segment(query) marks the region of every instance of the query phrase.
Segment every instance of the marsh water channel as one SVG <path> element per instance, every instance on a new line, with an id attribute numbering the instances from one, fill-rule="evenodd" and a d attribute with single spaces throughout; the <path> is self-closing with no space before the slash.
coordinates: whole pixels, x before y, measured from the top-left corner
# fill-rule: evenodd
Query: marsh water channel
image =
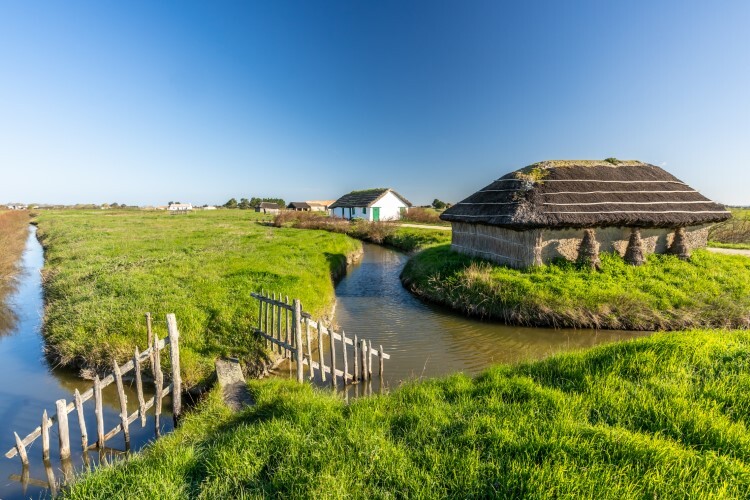
<path id="1" fill-rule="evenodd" d="M 124 440 L 122 432 L 107 442 L 108 450 L 103 455 L 93 450 L 82 456 L 80 434 L 75 413 L 70 413 L 70 439 L 72 454 L 71 461 L 59 461 L 57 426 L 50 428 L 51 460 L 47 467 L 42 460 L 41 440 L 37 439 L 28 449 L 30 467 L 24 472 L 19 458 L 8 459 L 3 454 L 15 445 L 13 432 L 17 432 L 22 438 L 39 426 L 45 408 L 49 415 L 55 414 L 55 401 L 59 399 L 71 400 L 76 388 L 82 393 L 92 386 L 92 382 L 82 379 L 76 371 L 52 367 L 44 356 L 44 342 L 41 332 L 44 309 L 41 272 L 44 262 L 43 250 L 36 238 L 36 229 L 31 225 L 22 261 L 22 270 L 18 284 L 13 294 L 5 299 L 15 314 L 15 320 L 0 327 L 0 499 L 49 497 L 57 490 L 49 487 L 50 481 L 57 486 L 73 471 L 78 472 L 88 464 L 93 467 L 102 460 L 110 461 L 124 450 Z M 114 383 L 103 390 L 104 428 L 108 431 L 119 423 L 119 404 Z M 130 427 L 131 450 L 136 450 L 155 438 L 154 418 L 150 415 L 143 429 L 137 420 Z M 96 428 L 92 401 L 85 403 L 88 437 L 96 440 Z M 162 432 L 170 432 L 172 425 L 172 418 L 168 411 L 171 406 L 168 396 L 164 401 L 161 423 Z M 128 380 L 125 385 L 130 413 L 137 408 L 137 397 L 134 386 Z M 154 394 L 150 384 L 143 383 L 146 400 Z"/>
<path id="2" fill-rule="evenodd" d="M 365 243 L 363 258 L 349 268 L 346 275 L 336 286 L 336 298 L 335 323 L 351 337 L 355 334 L 372 342 L 373 347 L 381 345 L 392 358 L 385 361 L 385 374 L 382 386 L 379 379 L 375 374 L 372 383 L 349 385 L 345 392 L 347 398 L 394 388 L 406 381 L 461 372 L 473 375 L 494 364 L 538 360 L 557 353 L 586 348 L 600 344 L 643 337 L 648 333 L 627 331 L 537 328 L 510 326 L 499 323 L 469 318 L 447 308 L 422 302 L 402 286 L 399 276 L 408 259 L 407 255 L 381 246 Z M 316 385 L 331 386 L 317 379 Z M 285 375 L 289 374 L 288 366 Z"/>

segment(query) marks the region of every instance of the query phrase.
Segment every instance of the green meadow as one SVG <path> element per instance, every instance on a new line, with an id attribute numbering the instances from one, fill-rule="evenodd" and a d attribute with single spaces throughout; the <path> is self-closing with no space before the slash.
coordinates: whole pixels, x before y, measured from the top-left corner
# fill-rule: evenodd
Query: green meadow
<path id="1" fill-rule="evenodd" d="M 214 357 L 233 354 L 253 363 L 264 356 L 260 344 L 252 339 L 250 331 L 257 322 L 257 304 L 249 294 L 261 290 L 283 293 L 300 299 L 305 310 L 319 316 L 329 312 L 334 300 L 332 273 L 339 270 L 349 256 L 360 251 L 361 243 L 344 235 L 320 231 L 300 231 L 258 224 L 261 215 L 243 210 L 196 211 L 188 215 L 174 216 L 162 211 L 94 211 L 61 210 L 41 212 L 36 220 L 45 253 L 44 287 L 46 304 L 44 333 L 50 354 L 64 365 L 110 366 L 113 357 L 123 360 L 132 354 L 137 345 L 142 351 L 147 343 L 144 313 L 152 312 L 156 334 L 166 336 L 165 314 L 175 312 L 181 337 L 182 372 L 188 386 L 205 381 L 213 371 Z"/>
<path id="2" fill-rule="evenodd" d="M 236 415 L 222 405 L 216 389 L 184 421 L 181 427 L 125 462 L 80 477 L 65 494 L 70 498 L 118 498 L 125 492 L 130 497 L 153 498 L 598 498 L 747 498 L 750 494 L 750 374 L 750 332 L 744 331 L 661 333 L 641 340 L 611 345 L 516 366 L 497 365 L 475 378 L 459 375 L 407 384 L 388 395 L 359 399 L 348 405 L 330 392 L 287 381 L 255 381 L 248 384 L 258 404 Z"/>
<path id="3" fill-rule="evenodd" d="M 606 253 L 601 255 L 602 269 L 596 272 L 562 260 L 552 264 L 523 270 L 513 269 L 452 252 L 449 245 L 437 245 L 420 252 L 408 262 L 402 274 L 402 279 L 409 288 L 424 299 L 443 304 L 471 315 L 523 325 L 643 330 L 670 330 L 690 328 L 748 328 L 750 324 L 750 259 L 743 256 L 718 255 L 705 250 L 695 251 L 689 263 L 670 255 L 650 255 L 645 265 L 638 267 L 627 265 L 619 255 Z"/>

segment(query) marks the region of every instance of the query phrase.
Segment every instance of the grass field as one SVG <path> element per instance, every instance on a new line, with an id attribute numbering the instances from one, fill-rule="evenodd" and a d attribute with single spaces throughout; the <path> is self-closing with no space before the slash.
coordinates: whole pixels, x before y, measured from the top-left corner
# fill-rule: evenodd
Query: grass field
<path id="1" fill-rule="evenodd" d="M 723 223 L 713 226 L 709 233 L 709 246 L 722 248 L 745 249 L 750 249 L 750 209 L 732 209 L 732 219 Z"/>
<path id="2" fill-rule="evenodd" d="M 428 300 L 443 304 L 472 315 L 494 318 L 513 324 L 548 326 L 647 330 L 713 327 L 750 328 L 750 259 L 742 256 L 716 255 L 704 250 L 694 252 L 690 262 L 684 262 L 671 255 L 650 255 L 646 264 L 640 267 L 629 266 L 616 254 L 602 254 L 602 271 L 598 272 L 582 269 L 574 263 L 562 262 L 531 269 L 517 270 L 474 259 L 451 251 L 449 245 L 440 245 L 425 250 L 408 261 L 401 278 L 414 292 Z"/>
<path id="3" fill-rule="evenodd" d="M 28 233 L 28 225 L 30 221 L 29 212 L 25 211 L 0 211 L 0 334 L 12 326 L 14 317 L 12 311 L 6 307 L 3 301 L 7 294 L 14 289 L 20 263 L 19 259 L 24 249 Z"/>
<path id="4" fill-rule="evenodd" d="M 750 494 L 750 374 L 750 331 L 661 333 L 645 339 L 601 347 L 519 366 L 496 366 L 474 379 L 461 375 L 415 383 L 387 395 L 357 400 L 348 406 L 330 393 L 292 382 L 264 381 L 249 383 L 258 404 L 235 416 L 221 405 L 216 391 L 185 419 L 181 428 L 127 461 L 80 478 L 67 493 L 70 498 L 118 498 L 122 496 L 148 498 L 541 498 L 747 498 Z"/>
<path id="5" fill-rule="evenodd" d="M 360 251 L 361 243 L 346 236 L 320 231 L 300 231 L 259 225 L 254 211 L 224 210 L 172 216 L 164 212 L 123 211 L 67 211 L 44 211 L 38 216 L 39 236 L 45 248 L 44 288 L 46 297 L 45 332 L 48 348 L 64 364 L 111 365 L 112 355 L 122 360 L 146 344 L 144 312 L 152 312 L 159 336 L 166 336 L 165 313 L 176 313 L 181 336 L 182 372 L 188 386 L 204 381 L 213 370 L 215 356 L 233 354 L 247 360 L 256 360 L 262 355 L 248 333 L 256 322 L 257 306 L 249 293 L 263 289 L 299 298 L 307 311 L 317 315 L 328 313 L 334 300 L 331 272 L 345 263 L 347 256 Z"/>

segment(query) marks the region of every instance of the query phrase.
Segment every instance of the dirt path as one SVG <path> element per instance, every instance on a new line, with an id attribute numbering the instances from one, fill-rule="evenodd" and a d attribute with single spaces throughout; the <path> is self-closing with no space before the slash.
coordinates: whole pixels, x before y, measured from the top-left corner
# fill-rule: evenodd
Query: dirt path
<path id="1" fill-rule="evenodd" d="M 707 250 L 716 253 L 732 255 L 741 255 L 745 256 L 750 257 L 750 250 L 746 249 L 736 249 L 718 248 L 708 247 Z"/>

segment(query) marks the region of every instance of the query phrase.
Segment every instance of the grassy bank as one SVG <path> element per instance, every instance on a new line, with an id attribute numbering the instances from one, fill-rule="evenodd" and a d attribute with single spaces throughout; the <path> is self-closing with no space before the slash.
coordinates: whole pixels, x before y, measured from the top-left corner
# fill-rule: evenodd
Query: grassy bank
<path id="1" fill-rule="evenodd" d="M 203 380 L 213 371 L 214 356 L 233 354 L 250 361 L 257 360 L 260 352 L 247 333 L 256 322 L 257 306 L 249 294 L 262 289 L 279 292 L 301 299 L 305 310 L 317 315 L 327 313 L 335 298 L 330 274 L 345 264 L 347 255 L 360 251 L 361 243 L 345 236 L 321 231 L 301 231 L 263 226 L 255 223 L 256 214 L 249 211 L 223 210 L 212 212 L 196 212 L 186 216 L 172 216 L 164 212 L 117 211 L 44 211 L 38 218 L 39 234 L 46 251 L 44 282 L 46 303 L 45 332 L 48 348 L 64 364 L 110 365 L 112 356 L 122 359 L 131 355 L 136 345 L 143 347 L 146 342 L 144 312 L 154 313 L 158 334 L 166 335 L 165 313 L 175 312 L 180 330 L 183 377 L 189 386 Z"/>
<path id="2" fill-rule="evenodd" d="M 234 416 L 220 404 L 216 390 L 193 414 L 187 416 L 182 427 L 124 463 L 81 477 L 66 494 L 71 498 L 114 498 L 124 494 L 146 498 L 236 498 L 240 497 L 405 498 L 477 497 L 524 498 L 582 497 L 587 498 L 747 498 L 750 493 L 750 383 L 746 365 L 750 355 L 750 332 L 692 332 L 663 334 L 517 366 L 498 366 L 473 379 L 462 375 L 410 384 L 389 395 L 357 400 L 348 406 L 329 393 L 291 382 L 267 381 L 249 383 L 258 405 Z"/>
<path id="3" fill-rule="evenodd" d="M 732 209 L 732 219 L 712 227 L 709 233 L 709 246 L 722 248 L 741 249 L 750 249 L 750 209 Z"/>
<path id="4" fill-rule="evenodd" d="M 640 267 L 629 266 L 616 254 L 602 254 L 602 272 L 592 272 L 565 261 L 532 269 L 518 270 L 476 260 L 451 251 L 448 244 L 427 249 L 411 259 L 403 270 L 402 279 L 410 289 L 425 299 L 446 305 L 469 314 L 497 319 L 513 324 L 547 326 L 647 330 L 711 327 L 750 328 L 750 258 L 739 256 L 716 255 L 704 250 L 694 252 L 691 262 L 684 262 L 670 255 L 650 255 L 646 264 Z"/>
<path id="5" fill-rule="evenodd" d="M 405 228 L 391 222 L 372 222 L 360 219 L 356 219 L 352 221 L 309 212 L 286 211 L 276 216 L 273 223 L 277 227 L 287 227 L 301 229 L 315 229 L 344 234 L 365 241 L 385 245 L 404 252 L 413 252 L 424 248 L 451 242 L 451 232 L 439 229 Z"/>
<path id="6" fill-rule="evenodd" d="M 16 277 L 20 268 L 20 258 L 23 251 L 28 234 L 29 215 L 28 211 L 0 211 L 0 334 L 13 325 L 13 315 L 10 309 L 5 306 L 4 299 L 14 288 Z"/>

